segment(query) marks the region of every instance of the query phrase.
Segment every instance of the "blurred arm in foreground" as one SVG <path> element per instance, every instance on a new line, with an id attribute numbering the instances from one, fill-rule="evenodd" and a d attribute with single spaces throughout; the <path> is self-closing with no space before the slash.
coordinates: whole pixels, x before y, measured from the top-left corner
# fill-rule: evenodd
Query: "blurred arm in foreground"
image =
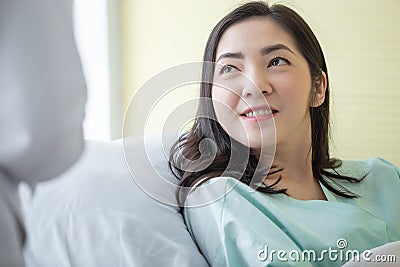
<path id="1" fill-rule="evenodd" d="M 24 181 L 33 187 L 36 183 L 56 176 L 69 167 L 79 156 L 83 148 L 82 122 L 84 115 L 84 107 L 86 100 L 86 87 L 73 33 L 72 14 L 72 0 L 59 1 L 47 0 L 32 1 L 16 0 L 2 0 L 0 4 L 0 215 L 0 266 L 24 266 L 22 255 L 25 234 L 20 212 L 17 190 L 18 184 Z"/>

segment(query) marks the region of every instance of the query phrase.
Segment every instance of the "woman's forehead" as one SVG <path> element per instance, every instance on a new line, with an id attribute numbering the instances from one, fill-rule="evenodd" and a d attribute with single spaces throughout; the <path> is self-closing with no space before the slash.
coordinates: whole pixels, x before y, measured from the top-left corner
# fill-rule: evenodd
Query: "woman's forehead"
<path id="1" fill-rule="evenodd" d="M 292 37 L 276 22 L 270 18 L 266 17 L 253 17 L 234 24 L 227 28 L 226 30 L 222 35 L 218 44 L 216 53 L 217 57 L 223 53 L 236 52 L 242 50 L 261 49 L 262 47 L 274 45 L 278 44 L 282 44 L 296 51 L 296 46 Z"/>

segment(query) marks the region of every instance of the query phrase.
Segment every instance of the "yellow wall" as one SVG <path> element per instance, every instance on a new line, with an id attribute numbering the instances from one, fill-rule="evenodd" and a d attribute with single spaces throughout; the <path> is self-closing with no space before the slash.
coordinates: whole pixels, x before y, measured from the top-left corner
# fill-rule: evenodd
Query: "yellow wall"
<path id="1" fill-rule="evenodd" d="M 372 156 L 380 156 L 400 165 L 400 109 L 398 105 L 400 98 L 400 90 L 397 79 L 400 75 L 400 15 L 400 1 L 394 0 L 368 1 L 363 0 L 351 1 L 292 0 L 279 2 L 289 5 L 299 11 L 314 30 L 323 47 L 328 64 L 333 100 L 333 155 L 342 158 L 364 158 Z M 148 79 L 162 70 L 181 63 L 201 60 L 206 40 L 213 26 L 228 12 L 243 1 L 183 0 L 162 1 L 158 0 L 121 0 L 122 50 L 122 79 L 124 102 L 126 108 L 135 91 Z M 153 116 L 152 130 L 156 130 L 157 126 L 162 124 L 163 116 Z M 196 96 L 197 91 L 193 89 L 185 94 L 179 101 Z M 167 105 L 163 105 L 157 112 L 167 115 Z"/>

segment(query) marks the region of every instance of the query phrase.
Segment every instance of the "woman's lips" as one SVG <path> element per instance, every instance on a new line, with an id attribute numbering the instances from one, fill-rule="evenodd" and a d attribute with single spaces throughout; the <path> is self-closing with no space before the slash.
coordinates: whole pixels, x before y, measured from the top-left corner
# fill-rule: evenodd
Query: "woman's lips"
<path id="1" fill-rule="evenodd" d="M 257 115 L 249 116 L 241 115 L 241 118 L 245 121 L 251 122 L 255 122 L 264 121 L 272 118 L 277 116 L 278 112 L 277 110 L 276 112 L 268 113 L 269 114 Z"/>
<path id="2" fill-rule="evenodd" d="M 267 120 L 276 116 L 279 111 L 271 107 L 265 107 L 259 106 L 261 107 L 257 107 L 249 108 L 246 110 L 241 114 L 241 118 L 246 121 L 253 122 L 262 121 Z"/>

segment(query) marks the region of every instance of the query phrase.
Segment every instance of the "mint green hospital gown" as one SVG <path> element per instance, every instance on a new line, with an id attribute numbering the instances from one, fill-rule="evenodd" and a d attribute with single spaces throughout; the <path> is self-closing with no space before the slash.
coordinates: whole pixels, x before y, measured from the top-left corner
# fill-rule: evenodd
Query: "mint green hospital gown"
<path id="1" fill-rule="evenodd" d="M 232 178 L 220 177 L 209 180 L 189 195 L 186 205 L 194 205 L 207 202 L 210 204 L 194 207 L 186 207 L 183 212 L 189 231 L 207 260 L 211 266 L 340 266 L 357 254 L 369 249 L 391 242 L 400 240 L 400 170 L 392 164 L 380 158 L 372 158 L 364 161 L 345 161 L 337 171 L 342 174 L 357 177 L 368 174 L 361 183 L 339 182 L 344 186 L 361 197 L 354 199 L 344 198 L 336 195 L 321 185 L 328 201 L 320 200 L 297 200 L 284 194 L 274 195 L 265 194 L 257 191 L 252 191 L 250 187 Z"/>

